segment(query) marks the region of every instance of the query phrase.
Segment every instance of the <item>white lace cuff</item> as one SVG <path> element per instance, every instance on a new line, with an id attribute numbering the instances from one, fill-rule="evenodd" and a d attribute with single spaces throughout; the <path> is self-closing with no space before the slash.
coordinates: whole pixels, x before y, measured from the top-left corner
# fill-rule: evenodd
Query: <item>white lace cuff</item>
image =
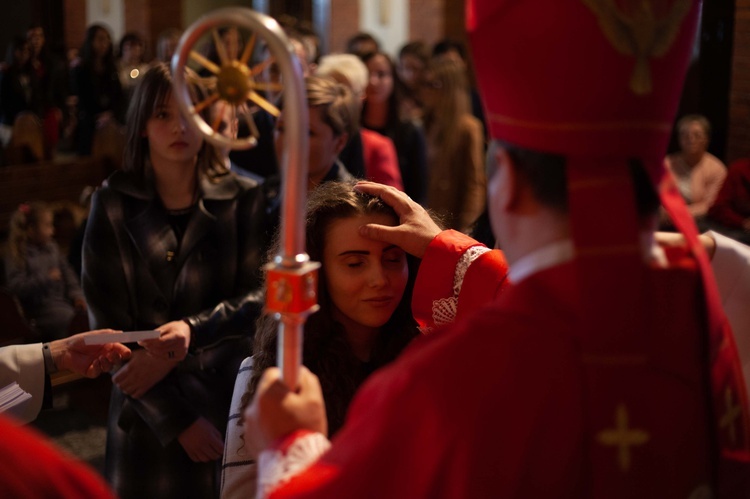
<path id="1" fill-rule="evenodd" d="M 293 441 L 285 451 L 270 449 L 262 451 L 258 458 L 257 498 L 262 499 L 268 497 L 269 493 L 279 486 L 305 470 L 322 456 L 331 446 L 330 442 L 322 433 L 307 433 Z"/>
<path id="2" fill-rule="evenodd" d="M 456 319 L 458 300 L 466 273 L 473 262 L 482 255 L 491 250 L 483 246 L 474 246 L 466 250 L 457 263 L 454 275 L 453 293 L 452 297 L 438 299 L 433 302 L 432 311 L 434 326 L 440 326 L 451 323 Z"/>

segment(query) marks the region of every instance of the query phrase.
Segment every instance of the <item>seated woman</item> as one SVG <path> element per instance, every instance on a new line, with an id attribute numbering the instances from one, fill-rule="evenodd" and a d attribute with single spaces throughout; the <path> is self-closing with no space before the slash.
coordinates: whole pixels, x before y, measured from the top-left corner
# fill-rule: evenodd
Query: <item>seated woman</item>
<path id="1" fill-rule="evenodd" d="M 702 230 L 704 224 L 703 221 L 710 207 L 714 202 L 727 174 L 726 166 L 717 158 L 707 151 L 710 135 L 710 125 L 707 119 L 700 115 L 686 115 L 677 122 L 677 129 L 679 136 L 680 151 L 668 155 L 666 159 L 666 167 L 673 175 L 679 190 L 685 201 L 690 212 Z"/>
<path id="2" fill-rule="evenodd" d="M 378 198 L 355 191 L 352 183 L 330 182 L 320 186 L 312 192 L 307 208 L 306 245 L 311 259 L 322 263 L 319 288 L 319 311 L 310 317 L 305 326 L 303 357 L 305 365 L 320 378 L 326 403 L 329 435 L 334 434 L 342 426 L 346 412 L 356 390 L 373 371 L 393 360 L 418 333 L 417 325 L 409 311 L 414 272 L 410 272 L 406 254 L 397 246 L 366 239 L 359 235 L 359 228 L 364 224 L 397 225 L 398 218 L 395 212 Z M 236 383 L 225 445 L 222 484 L 222 497 L 246 497 L 255 491 L 255 466 L 252 453 L 253 443 L 244 438 L 239 416 L 250 401 L 262 373 L 266 368 L 276 364 L 277 321 L 268 316 L 260 319 L 256 334 L 253 357 L 244 362 Z"/>

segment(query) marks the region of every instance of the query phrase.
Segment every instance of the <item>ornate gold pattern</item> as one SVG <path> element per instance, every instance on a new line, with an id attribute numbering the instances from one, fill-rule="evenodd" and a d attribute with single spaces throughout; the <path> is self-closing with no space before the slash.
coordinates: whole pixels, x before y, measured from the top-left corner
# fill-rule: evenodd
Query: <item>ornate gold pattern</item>
<path id="1" fill-rule="evenodd" d="M 582 0 L 585 5 L 589 7 L 596 16 L 600 26 L 607 39 L 619 53 L 635 57 L 636 61 L 630 83 L 631 90 L 637 95 L 645 95 L 651 93 L 652 85 L 648 59 L 664 56 L 673 45 L 683 20 L 690 10 L 691 0 L 675 0 L 666 16 L 658 20 L 653 12 L 651 0 L 631 0 L 630 4 L 636 4 L 629 14 L 623 13 L 614 0 Z"/>
<path id="2" fill-rule="evenodd" d="M 722 429 L 727 428 L 731 444 L 734 445 L 737 439 L 736 430 L 736 422 L 742 414 L 742 409 L 740 405 L 734 405 L 733 400 L 732 388 L 728 387 L 725 390 L 725 405 L 726 411 L 720 420 L 720 428 Z"/>
<path id="3" fill-rule="evenodd" d="M 208 107 L 218 103 L 218 109 L 211 127 L 216 134 L 223 121 L 225 106 L 231 106 L 231 119 L 235 121 L 241 118 L 248 124 L 252 137 L 259 138 L 259 133 L 252 117 L 248 100 L 278 118 L 280 110 L 271 102 L 256 92 L 259 90 L 281 92 L 282 84 L 262 81 L 258 77 L 267 66 L 273 63 L 273 57 L 268 58 L 251 68 L 248 63 L 256 41 L 256 34 L 252 33 L 251 38 L 238 59 L 229 58 L 217 30 L 211 32 L 213 42 L 220 60 L 218 64 L 208 59 L 195 50 L 189 52 L 190 59 L 212 74 L 207 77 L 191 76 L 191 79 L 198 81 L 205 86 L 209 93 L 204 100 L 194 103 L 193 112 L 198 113 Z M 237 133 L 235 128 L 232 132 Z"/>
<path id="4" fill-rule="evenodd" d="M 630 467 L 631 461 L 631 447 L 644 445 L 649 441 L 650 435 L 645 430 L 629 428 L 629 418 L 627 408 L 623 402 L 616 407 L 615 416 L 615 428 L 607 429 L 601 431 L 597 434 L 596 439 L 601 445 L 617 447 L 618 453 L 618 464 L 622 472 L 627 472 Z"/>

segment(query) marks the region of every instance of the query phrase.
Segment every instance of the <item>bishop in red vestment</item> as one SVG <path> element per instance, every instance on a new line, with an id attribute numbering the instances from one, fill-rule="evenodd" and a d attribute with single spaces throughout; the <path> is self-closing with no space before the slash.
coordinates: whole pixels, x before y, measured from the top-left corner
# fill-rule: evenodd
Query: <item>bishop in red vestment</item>
<path id="1" fill-rule="evenodd" d="M 267 446 L 259 458 L 259 492 L 274 497 L 750 497 L 750 440 L 747 397 L 737 355 L 696 230 L 662 163 L 700 9 L 698 0 L 468 0 L 467 23 L 492 138 L 488 195 L 493 228 L 510 264 L 509 287 L 496 252 L 486 252 L 460 234 L 449 232 L 434 237 L 425 251 L 413 308 L 431 334 L 415 341 L 395 363 L 373 376 L 356 396 L 345 425 L 331 444 L 325 440 L 319 388 L 313 376 L 304 370 L 296 393 L 285 389 L 274 370 L 267 371 L 247 415 L 246 431 L 264 438 Z M 652 239 L 658 188 L 663 202 L 688 241 L 686 247 L 660 248 Z M 394 192 L 383 191 L 393 202 L 405 228 L 390 235 L 415 238 L 416 207 Z"/>

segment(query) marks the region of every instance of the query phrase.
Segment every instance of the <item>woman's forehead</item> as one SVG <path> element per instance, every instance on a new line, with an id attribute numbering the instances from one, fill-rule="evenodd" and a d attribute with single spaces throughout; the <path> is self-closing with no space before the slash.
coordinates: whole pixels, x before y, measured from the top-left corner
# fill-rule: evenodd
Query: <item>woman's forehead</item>
<path id="1" fill-rule="evenodd" d="M 326 232 L 326 246 L 333 246 L 338 247 L 360 243 L 363 241 L 376 242 L 359 236 L 359 228 L 364 225 L 372 223 L 373 224 L 393 226 L 397 225 L 397 221 L 395 217 L 384 213 L 374 213 L 370 214 L 359 214 L 350 217 L 334 219 L 329 225 Z"/>

